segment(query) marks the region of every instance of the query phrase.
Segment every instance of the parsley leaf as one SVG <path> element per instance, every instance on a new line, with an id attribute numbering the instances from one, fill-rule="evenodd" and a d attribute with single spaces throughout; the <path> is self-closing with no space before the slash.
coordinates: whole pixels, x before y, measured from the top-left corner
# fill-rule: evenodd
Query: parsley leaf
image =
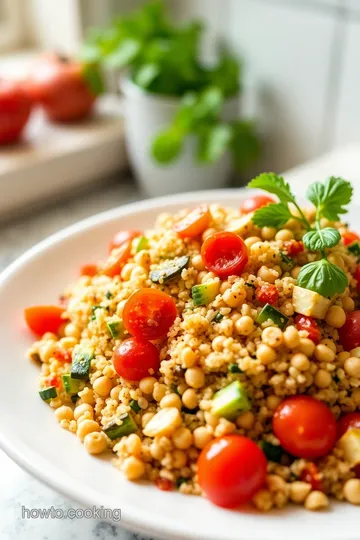
<path id="1" fill-rule="evenodd" d="M 263 227 L 268 226 L 272 227 L 281 228 L 292 216 L 286 203 L 279 203 L 277 204 L 270 204 L 259 209 L 255 213 L 252 220 L 258 227 Z"/>
<path id="2" fill-rule="evenodd" d="M 338 221 L 341 214 L 345 214 L 347 211 L 344 207 L 350 203 L 352 197 L 353 189 L 350 182 L 338 177 L 331 177 L 324 182 L 324 184 L 316 183 L 312 184 L 309 188 L 306 195 L 308 199 L 312 202 L 317 209 L 317 218 L 324 217 L 332 221 Z"/>
<path id="3" fill-rule="evenodd" d="M 331 263 L 326 259 L 320 259 L 322 260 L 309 263 L 302 267 L 297 279 L 297 285 L 303 288 L 311 290 L 316 292 L 322 296 L 327 297 L 331 297 L 337 294 L 342 294 L 348 285 L 348 280 L 346 274 L 336 265 Z"/>
<path id="4" fill-rule="evenodd" d="M 330 248 L 335 246 L 340 242 L 341 236 L 337 229 L 327 227 L 327 228 L 309 231 L 303 237 L 303 241 L 306 248 L 312 251 L 322 250 L 326 248 Z"/>
<path id="5" fill-rule="evenodd" d="M 247 187 L 252 188 L 259 188 L 274 194 L 279 198 L 281 202 L 285 203 L 290 202 L 295 202 L 295 197 L 291 192 L 289 184 L 284 181 L 283 177 L 279 176 L 274 173 L 262 173 L 250 182 Z"/>

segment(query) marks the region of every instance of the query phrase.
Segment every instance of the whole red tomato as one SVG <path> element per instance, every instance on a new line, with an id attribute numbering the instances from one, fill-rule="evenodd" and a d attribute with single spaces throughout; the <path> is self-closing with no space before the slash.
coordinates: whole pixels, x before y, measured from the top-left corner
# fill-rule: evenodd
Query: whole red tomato
<path id="1" fill-rule="evenodd" d="M 7 144 L 12 143 L 18 140 L 30 116 L 32 105 L 31 100 L 22 87 L 20 83 L 6 80 L 0 78 L 0 144 Z"/>
<path id="2" fill-rule="evenodd" d="M 72 61 L 55 54 L 48 54 L 39 58 L 37 62 L 33 66 L 31 74 L 26 84 L 27 92 L 35 102 L 43 107 L 49 119 L 55 122 L 70 122 L 84 119 L 89 115 L 93 107 L 96 96 L 91 90 L 84 75 L 84 66 L 77 62 Z"/>

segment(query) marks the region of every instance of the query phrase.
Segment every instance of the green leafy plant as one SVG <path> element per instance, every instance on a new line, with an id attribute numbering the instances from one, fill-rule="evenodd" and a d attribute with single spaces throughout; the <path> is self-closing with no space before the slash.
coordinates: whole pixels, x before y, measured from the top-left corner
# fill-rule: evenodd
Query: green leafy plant
<path id="1" fill-rule="evenodd" d="M 85 63 L 113 68 L 129 68 L 131 80 L 137 85 L 148 92 L 161 95 L 181 98 L 179 108 L 170 126 L 156 136 L 152 143 L 151 151 L 154 158 L 161 164 L 168 164 L 177 159 L 182 152 L 185 139 L 190 135 L 195 136 L 197 141 L 197 161 L 204 163 L 211 163 L 217 160 L 227 151 L 231 151 L 237 170 L 244 170 L 259 156 L 260 146 L 255 126 L 251 121 L 223 121 L 223 110 L 228 99 L 239 95 L 241 88 L 241 62 L 225 48 L 221 48 L 215 65 L 209 66 L 199 60 L 199 49 L 203 26 L 195 21 L 180 27 L 176 26 L 168 19 L 163 0 L 154 0 L 129 15 L 115 20 L 108 28 L 92 30 L 84 44 L 81 55 Z"/>
<path id="2" fill-rule="evenodd" d="M 297 284 L 301 287 L 314 291 L 325 297 L 330 297 L 336 294 L 342 294 L 348 285 L 348 279 L 343 270 L 336 265 L 328 261 L 325 249 L 334 247 L 340 242 L 341 236 L 337 229 L 330 227 L 321 228 L 321 218 L 325 218 L 331 221 L 339 221 L 341 215 L 347 212 L 346 207 L 351 201 L 353 189 L 349 182 L 341 178 L 331 177 L 322 184 L 317 182 L 312 184 L 307 191 L 306 198 L 315 206 L 316 212 L 313 226 L 305 216 L 290 189 L 289 184 L 285 182 L 283 178 L 273 173 L 263 173 L 249 183 L 248 188 L 260 188 L 279 197 L 279 202 L 270 204 L 259 209 L 255 212 L 252 219 L 258 227 L 271 226 L 278 228 L 283 227 L 289 219 L 296 219 L 302 224 L 306 231 L 303 237 L 304 246 L 311 251 L 319 252 L 319 260 L 307 264 L 302 267 L 297 279 Z M 298 211 L 294 213 L 288 203 L 292 203 Z"/>

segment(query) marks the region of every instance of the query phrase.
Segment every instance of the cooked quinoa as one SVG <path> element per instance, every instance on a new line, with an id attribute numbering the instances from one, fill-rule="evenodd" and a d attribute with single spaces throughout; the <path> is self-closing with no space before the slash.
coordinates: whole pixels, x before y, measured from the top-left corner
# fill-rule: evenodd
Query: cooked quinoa
<path id="1" fill-rule="evenodd" d="M 131 481 L 142 479 L 179 490 L 183 494 L 202 495 L 197 479 L 197 462 L 200 452 L 212 439 L 235 433 L 282 450 L 272 430 L 272 418 L 275 410 L 285 397 L 301 394 L 310 395 L 325 403 L 337 417 L 360 409 L 360 347 L 345 353 L 339 342 L 338 330 L 345 322 L 346 314 L 358 307 L 358 294 L 353 276 L 357 265 L 357 258 L 341 243 L 328 251 L 328 259 L 345 271 L 350 284 L 341 296 L 334 296 L 323 320 L 316 321 L 321 333 L 318 345 L 311 340 L 306 330 L 297 330 L 293 297 L 296 279 L 302 266 L 316 259 L 316 254 L 306 250 L 291 256 L 292 266 L 283 261 L 290 247 L 303 238 L 304 230 L 300 221 L 291 218 L 281 230 L 271 227 L 258 228 L 238 210 L 214 204 L 209 207 L 212 222 L 199 238 L 182 239 L 172 227 L 188 213 L 187 208 L 175 215 L 160 214 L 153 229 L 143 232 L 145 248 L 138 251 L 138 238 L 132 239 L 130 256 L 119 275 L 110 278 L 102 272 L 105 262 L 99 264 L 95 276 L 82 276 L 64 291 L 62 299 L 65 306 L 64 323 L 58 334 L 46 333 L 28 350 L 28 357 L 41 361 L 40 389 L 57 385 L 57 397 L 47 400 L 62 428 L 75 433 L 90 454 L 113 453 L 115 466 Z M 297 459 L 282 451 L 276 461 L 268 460 L 266 484 L 253 498 L 253 505 L 266 512 L 274 507 L 280 508 L 291 502 L 312 510 L 327 508 L 330 497 L 360 504 L 360 481 L 344 458 L 342 450 L 336 446 L 328 456 L 315 460 L 321 491 L 303 475 L 314 460 Z M 166 337 L 155 342 L 160 351 L 160 369 L 137 382 L 130 382 L 118 376 L 112 361 L 114 350 L 129 334 L 123 332 L 122 339 L 113 339 L 107 323 L 121 320 L 125 304 L 132 293 L 143 288 L 160 289 L 175 300 L 177 316 Z M 234 230 L 243 238 L 248 251 L 248 262 L 242 274 L 223 279 L 206 270 L 200 251 L 205 239 L 222 230 Z M 214 394 L 234 381 L 240 381 L 251 403 L 251 408 L 231 420 L 211 412 Z M 93 348 L 89 379 L 80 383 L 80 388 L 75 397 L 65 391 L 61 376 L 71 371 L 71 361 L 79 347 Z M 256 320 L 264 305 L 258 298 L 257 292 L 270 283 L 279 292 L 275 308 L 290 320 L 282 330 L 269 319 L 260 324 Z M 189 256 L 188 266 L 167 283 L 154 283 L 150 278 L 150 272 L 161 267 L 168 261 L 181 256 Z M 112 440 L 102 431 L 126 413 L 136 422 L 137 432 Z M 192 297 L 192 286 L 216 282 L 217 295 L 208 305 L 195 306 Z M 160 426 L 151 430 L 152 436 L 144 434 L 145 427 L 162 410 L 165 417 Z M 348 227 L 342 222 L 330 223 L 323 219 L 322 226 L 329 225 L 344 233 Z M 313 210 L 303 209 L 304 214 L 311 223 L 314 218 Z"/>

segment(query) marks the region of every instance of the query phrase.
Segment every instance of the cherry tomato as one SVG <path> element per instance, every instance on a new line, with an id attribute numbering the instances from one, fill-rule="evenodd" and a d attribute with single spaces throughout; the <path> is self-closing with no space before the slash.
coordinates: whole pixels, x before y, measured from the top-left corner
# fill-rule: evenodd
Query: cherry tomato
<path id="1" fill-rule="evenodd" d="M 55 54 L 47 54 L 40 57 L 34 65 L 29 78 L 26 82 L 26 89 L 28 94 L 35 102 L 43 107 L 47 116 L 51 121 L 58 122 L 70 122 L 83 119 L 89 115 L 92 110 L 96 96 L 91 90 L 84 76 L 84 66 L 79 63 Z"/>
<path id="2" fill-rule="evenodd" d="M 199 484 L 210 501 L 219 506 L 227 508 L 232 508 L 249 501 L 262 486 L 266 477 L 267 461 L 263 452 L 253 441 L 246 437 L 234 434 L 211 440 L 200 453 L 197 465 Z"/>
<path id="3" fill-rule="evenodd" d="M 202 234 L 209 226 L 211 219 L 211 215 L 209 209 L 207 205 L 204 204 L 191 211 L 182 219 L 176 223 L 175 223 L 173 228 L 181 238 L 191 238 L 196 237 Z"/>
<path id="4" fill-rule="evenodd" d="M 53 386 L 55 387 L 59 387 L 60 385 L 60 381 L 58 377 L 59 376 L 53 375 L 48 377 L 47 378 L 46 380 L 49 387 Z"/>
<path id="5" fill-rule="evenodd" d="M 165 336 L 174 322 L 177 315 L 175 302 L 172 297 L 157 289 L 143 288 L 132 294 L 125 304 L 123 311 L 123 319 L 124 325 L 130 334 L 143 339 L 154 340 Z"/>
<path id="6" fill-rule="evenodd" d="M 340 344 L 344 347 L 345 351 L 350 351 L 360 345 L 360 311 L 355 311 L 348 314 L 347 315 L 345 324 L 338 330 L 339 336 L 339 340 Z"/>
<path id="7" fill-rule="evenodd" d="M 112 359 L 114 368 L 118 375 L 129 381 L 138 381 L 145 377 L 152 375 L 158 370 L 160 363 L 159 352 L 156 346 L 149 341 L 144 340 L 140 340 L 136 338 L 129 338 L 115 348 Z"/>
<path id="8" fill-rule="evenodd" d="M 339 419 L 337 423 L 337 436 L 338 438 L 342 437 L 348 429 L 353 428 L 360 429 L 360 412 L 354 412 L 346 414 Z"/>
<path id="9" fill-rule="evenodd" d="M 55 358 L 60 361 L 66 363 L 71 363 L 72 361 L 72 356 L 70 352 L 69 351 L 62 348 L 58 348 L 60 349 L 56 349 L 53 353 L 54 358 Z"/>
<path id="10" fill-rule="evenodd" d="M 250 197 L 242 202 L 240 206 L 240 211 L 243 213 L 249 213 L 255 211 L 260 208 L 267 205 L 275 202 L 276 201 L 272 198 L 268 196 L 264 195 L 255 195 L 251 197 Z"/>
<path id="11" fill-rule="evenodd" d="M 223 231 L 215 234 L 206 239 L 201 248 L 201 255 L 206 268 L 216 274 L 220 277 L 225 278 L 232 275 L 241 275 L 248 261 L 248 252 L 245 244 L 241 237 L 232 232 Z"/>
<path id="12" fill-rule="evenodd" d="M 21 86 L 20 83 L 8 81 L 0 78 L 0 144 L 7 144 L 15 142 L 19 139 L 30 116 L 32 105 L 31 101 Z"/>
<path id="13" fill-rule="evenodd" d="M 294 256 L 304 251 L 304 247 L 303 242 L 295 240 L 290 240 L 292 241 L 288 241 L 284 242 L 284 246 L 289 256 Z"/>
<path id="14" fill-rule="evenodd" d="M 36 334 L 40 336 L 47 332 L 51 332 L 57 334 L 61 326 L 64 324 L 65 320 L 63 316 L 65 310 L 61 307 L 53 305 L 42 305 L 38 306 L 32 306 L 25 308 L 24 313 L 25 320 L 29 328 Z"/>
<path id="15" fill-rule="evenodd" d="M 110 256 L 105 264 L 103 268 L 103 273 L 110 277 L 114 277 L 120 274 L 122 269 L 131 255 L 131 242 L 127 242 L 112 251 Z"/>
<path id="16" fill-rule="evenodd" d="M 255 293 L 258 300 L 260 302 L 265 304 L 268 303 L 272 305 L 276 304 L 279 294 L 277 289 L 275 285 L 271 284 L 265 284 L 258 288 L 257 288 Z"/>
<path id="17" fill-rule="evenodd" d="M 98 272 L 98 268 L 97 265 L 93 264 L 85 264 L 87 265 L 83 265 L 80 269 L 80 275 L 83 276 L 87 276 L 91 277 L 95 276 Z"/>
<path id="18" fill-rule="evenodd" d="M 336 438 L 336 421 L 334 415 L 326 405 L 311 396 L 298 395 L 293 397 L 288 398 L 281 402 L 276 410 L 273 419 L 273 432 L 278 438 L 282 447 L 291 454 L 297 457 L 311 459 L 317 458 L 328 454 L 334 446 Z"/>
<path id="19" fill-rule="evenodd" d="M 351 231 L 346 231 L 341 234 L 343 242 L 344 245 L 347 246 L 360 239 L 359 235 Z"/>
<path id="20" fill-rule="evenodd" d="M 156 487 L 163 491 L 169 491 L 173 490 L 173 484 L 169 479 L 158 477 L 155 481 L 155 483 Z"/>
<path id="21" fill-rule="evenodd" d="M 305 330 L 308 334 L 308 338 L 318 345 L 321 336 L 321 332 L 317 324 L 313 318 L 299 314 L 295 318 L 295 323 L 298 330 Z"/>
<path id="22" fill-rule="evenodd" d="M 323 486 L 320 478 L 320 474 L 318 468 L 315 464 L 311 462 L 306 465 L 301 474 L 301 480 L 304 482 L 311 484 L 313 490 L 323 491 Z"/>
<path id="23" fill-rule="evenodd" d="M 125 242 L 131 242 L 133 239 L 142 235 L 142 232 L 137 230 L 124 230 L 117 232 L 112 239 L 109 246 L 109 251 L 110 253 L 113 249 L 121 247 Z"/>

